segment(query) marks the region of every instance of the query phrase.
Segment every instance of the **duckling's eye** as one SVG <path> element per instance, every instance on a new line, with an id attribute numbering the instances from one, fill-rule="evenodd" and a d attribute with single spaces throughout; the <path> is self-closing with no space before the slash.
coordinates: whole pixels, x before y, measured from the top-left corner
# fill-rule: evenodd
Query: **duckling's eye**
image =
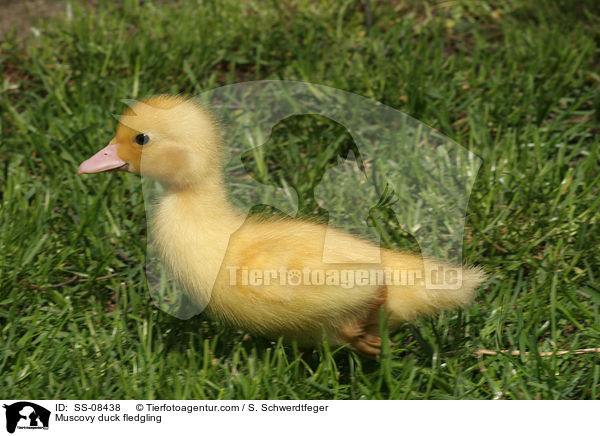
<path id="1" fill-rule="evenodd" d="M 135 138 L 135 142 L 140 145 L 145 145 L 149 142 L 150 138 L 145 134 L 138 134 Z"/>

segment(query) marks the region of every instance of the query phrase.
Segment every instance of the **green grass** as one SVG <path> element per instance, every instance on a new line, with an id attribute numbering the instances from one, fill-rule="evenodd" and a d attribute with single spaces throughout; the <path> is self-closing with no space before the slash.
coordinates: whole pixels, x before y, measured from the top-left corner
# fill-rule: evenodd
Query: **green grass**
<path id="1" fill-rule="evenodd" d="M 591 353 L 542 356 L 538 353 L 600 346 L 600 140 L 600 68 L 600 9 L 595 1 L 499 2 L 462 1 L 438 3 L 373 1 L 373 27 L 367 30 L 360 1 L 229 2 L 191 2 L 128 2 L 121 8 L 104 4 L 93 10 L 72 2 L 65 17 L 40 22 L 37 33 L 21 41 L 9 33 L 0 45 L 3 79 L 0 95 L 0 396 L 7 398 L 106 398 L 245 398 L 358 399 L 363 398 L 454 399 L 600 399 L 600 355 Z M 140 181 L 131 174 L 110 174 L 84 178 L 75 175 L 78 164 L 109 141 L 116 124 L 111 114 L 123 111 L 121 100 L 165 92 L 194 94 L 229 83 L 262 79 L 300 80 L 332 86 L 381 101 L 428 123 L 484 159 L 469 202 L 464 247 L 465 260 L 482 265 L 491 274 L 472 308 L 409 324 L 390 336 L 397 345 L 386 351 L 378 363 L 346 350 L 320 346 L 318 352 L 301 360 L 296 349 L 234 331 L 199 316 L 184 322 L 156 309 L 147 291 L 144 274 L 146 222 Z M 246 158 L 247 167 L 262 176 L 268 173 L 299 190 L 303 214 L 320 214 L 309 194 L 332 161 L 331 142 L 342 154 L 353 146 L 343 129 L 327 119 L 305 116 L 283 121 L 264 156 Z M 521 356 L 476 356 L 478 349 L 522 351 Z M 390 232 L 392 244 L 411 246 L 402 235 Z M 377 217 L 394 222 L 384 210 Z"/>

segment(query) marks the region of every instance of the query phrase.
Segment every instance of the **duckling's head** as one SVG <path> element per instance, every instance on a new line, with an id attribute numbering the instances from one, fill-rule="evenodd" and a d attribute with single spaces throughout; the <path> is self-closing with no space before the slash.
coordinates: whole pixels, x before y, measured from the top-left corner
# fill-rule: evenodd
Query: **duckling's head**
<path id="1" fill-rule="evenodd" d="M 109 145 L 81 164 L 78 170 L 79 174 L 109 171 L 127 171 L 149 177 L 175 189 L 184 189 L 200 184 L 220 174 L 221 151 L 218 129 L 210 114 L 193 101 L 187 98 L 170 96 L 156 96 L 132 104 L 120 118 L 115 137 L 110 141 Z"/>

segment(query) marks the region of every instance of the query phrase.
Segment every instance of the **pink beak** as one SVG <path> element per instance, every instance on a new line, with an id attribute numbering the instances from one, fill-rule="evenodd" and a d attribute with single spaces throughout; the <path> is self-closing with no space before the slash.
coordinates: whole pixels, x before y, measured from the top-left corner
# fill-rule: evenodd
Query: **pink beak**
<path id="1" fill-rule="evenodd" d="M 82 163 L 81 164 L 78 169 L 78 174 L 95 173 L 107 171 L 127 171 L 128 165 L 126 162 L 119 158 L 117 151 L 119 144 L 110 144 Z"/>

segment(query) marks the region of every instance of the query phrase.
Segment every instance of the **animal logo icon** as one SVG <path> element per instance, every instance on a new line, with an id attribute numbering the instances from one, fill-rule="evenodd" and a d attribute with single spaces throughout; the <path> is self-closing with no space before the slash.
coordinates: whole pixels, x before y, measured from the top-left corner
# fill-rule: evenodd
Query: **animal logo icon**
<path id="1" fill-rule="evenodd" d="M 8 405 L 4 405 L 6 417 L 6 429 L 8 433 L 14 433 L 17 428 L 34 429 L 38 428 L 43 429 L 48 429 L 51 412 L 45 408 L 34 403 L 25 401 L 21 401 Z"/>

